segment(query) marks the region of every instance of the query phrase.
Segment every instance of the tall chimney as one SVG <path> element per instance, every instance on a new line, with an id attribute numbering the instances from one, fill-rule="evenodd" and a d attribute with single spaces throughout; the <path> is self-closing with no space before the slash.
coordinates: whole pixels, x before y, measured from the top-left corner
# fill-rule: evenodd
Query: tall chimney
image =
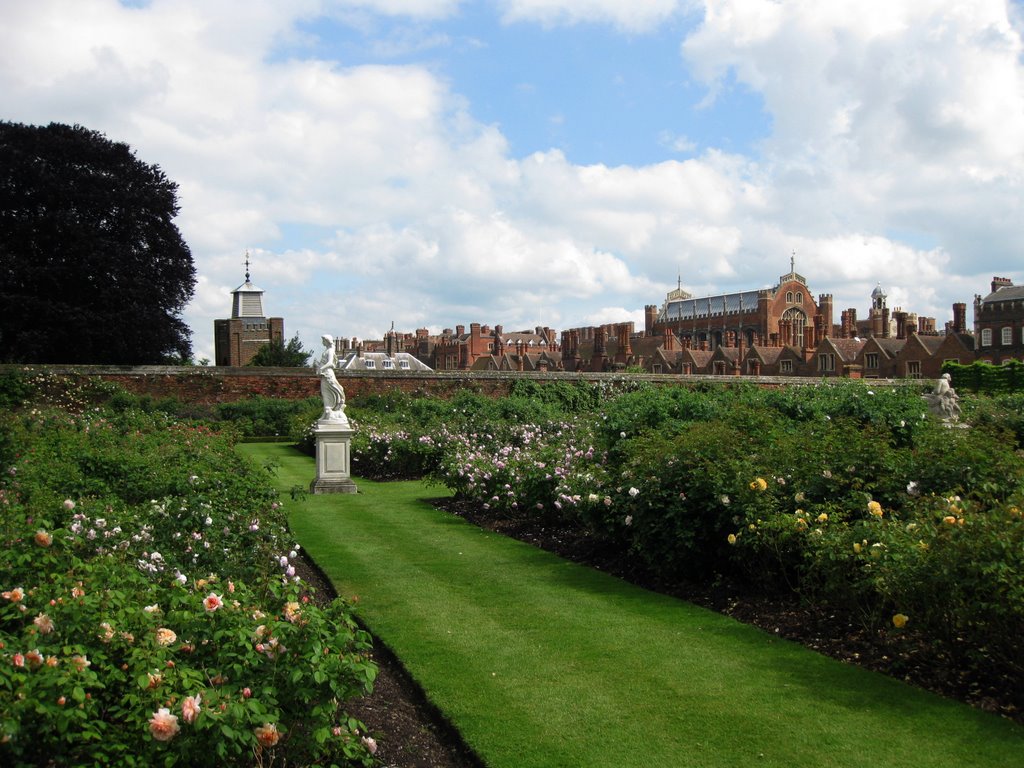
<path id="1" fill-rule="evenodd" d="M 953 304 L 953 329 L 954 333 L 963 334 L 967 333 L 967 325 L 966 321 L 967 311 L 966 303 L 960 302 Z"/>

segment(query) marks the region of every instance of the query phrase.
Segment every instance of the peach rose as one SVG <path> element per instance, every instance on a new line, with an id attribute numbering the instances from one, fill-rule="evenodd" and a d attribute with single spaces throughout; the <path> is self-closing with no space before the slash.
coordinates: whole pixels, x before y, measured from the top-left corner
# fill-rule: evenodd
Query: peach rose
<path id="1" fill-rule="evenodd" d="M 270 723 L 267 723 L 254 729 L 254 732 L 258 742 L 261 746 L 267 748 L 275 746 L 280 739 L 280 735 L 275 724 Z"/>
<path id="2" fill-rule="evenodd" d="M 189 696 L 184 698 L 181 705 L 182 713 L 182 719 L 189 724 L 194 723 L 201 709 L 201 693 L 194 696 Z"/>
<path id="3" fill-rule="evenodd" d="M 151 734 L 155 740 L 165 742 L 171 740 L 179 731 L 178 718 L 170 712 L 168 708 L 160 708 L 152 716 L 149 721 L 149 729 Z"/>

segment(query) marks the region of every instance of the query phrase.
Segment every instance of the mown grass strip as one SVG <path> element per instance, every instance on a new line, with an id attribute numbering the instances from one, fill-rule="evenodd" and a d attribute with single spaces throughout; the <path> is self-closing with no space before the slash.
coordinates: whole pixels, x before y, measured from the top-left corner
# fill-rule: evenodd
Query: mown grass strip
<path id="1" fill-rule="evenodd" d="M 376 483 L 360 479 L 358 495 L 314 496 L 290 503 L 292 532 L 345 596 L 359 595 L 359 613 L 371 630 L 392 649 L 475 750 L 493 768 L 738 766 L 951 767 L 1024 765 L 1024 730 L 1012 723 L 817 654 L 696 606 L 643 590 L 597 571 L 575 565 L 528 545 L 487 532 L 432 507 L 424 499 L 446 493 L 418 482 Z M 257 460 L 277 462 L 276 484 L 283 490 L 308 484 L 314 473 L 312 461 L 285 446 L 250 444 L 239 449 Z"/>

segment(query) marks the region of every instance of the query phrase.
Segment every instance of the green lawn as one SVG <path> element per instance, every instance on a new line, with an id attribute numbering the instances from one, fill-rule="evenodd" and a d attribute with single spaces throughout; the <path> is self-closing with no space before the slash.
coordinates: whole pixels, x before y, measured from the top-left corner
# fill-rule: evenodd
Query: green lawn
<path id="1" fill-rule="evenodd" d="M 1024 766 L 1024 728 L 819 655 L 712 612 L 644 590 L 524 544 L 482 530 L 433 507 L 424 500 L 447 492 L 418 482 L 378 483 L 357 479 L 360 494 L 309 496 L 303 501 L 288 501 L 294 534 L 345 596 L 359 596 L 359 614 L 373 633 L 389 646 L 486 763 L 494 768 L 767 766 L 906 767 Z M 258 461 L 276 461 L 278 487 L 308 486 L 315 472 L 312 460 L 281 444 L 246 444 L 238 448 Z"/>

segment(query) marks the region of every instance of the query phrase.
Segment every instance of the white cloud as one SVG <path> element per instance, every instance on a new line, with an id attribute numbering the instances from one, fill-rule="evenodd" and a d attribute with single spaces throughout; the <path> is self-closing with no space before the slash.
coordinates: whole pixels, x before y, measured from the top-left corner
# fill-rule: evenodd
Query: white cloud
<path id="1" fill-rule="evenodd" d="M 682 46 L 687 63 L 713 90 L 730 71 L 742 83 L 762 95 L 773 122 L 772 135 L 763 143 L 763 165 L 770 173 L 779 198 L 781 222 L 789 221 L 794 229 L 827 236 L 840 231 L 905 229 L 925 232 L 945 244 L 955 265 L 976 257 L 968 243 L 972 238 L 1004 263 L 1013 256 L 1006 246 L 1012 242 L 1010 219 L 1019 206 L 1024 178 L 1024 74 L 1020 62 L 1022 46 L 1019 32 L 1010 24 L 1005 1 L 987 0 L 965 4 L 934 3 L 929 0 L 880 1 L 864 3 L 772 2 L 768 0 L 718 0 L 709 3 L 703 25 Z"/>
<path id="2" fill-rule="evenodd" d="M 968 13 L 946 4 L 873 0 L 860 4 L 750 0 L 707 0 L 703 24 L 682 44 L 685 63 L 712 93 L 731 77 L 763 98 L 773 128 L 755 157 L 696 147 L 682 126 L 662 141 L 687 157 L 641 166 L 574 163 L 555 148 L 514 158 L 499 127 L 479 123 L 470 104 L 431 65 L 363 65 L 281 55 L 282 50 L 302 49 L 301 27 L 321 13 L 352 23 L 351 13 L 406 15 L 419 22 L 459 13 L 456 0 L 250 3 L 155 0 L 143 8 L 126 8 L 111 0 L 39 0 L 11 5 L 0 28 L 0 84 L 10 120 L 78 122 L 131 144 L 143 161 L 160 164 L 180 186 L 180 226 L 193 251 L 201 279 L 185 317 L 195 330 L 196 355 L 212 357 L 212 322 L 230 311 L 230 290 L 242 282 L 244 251 L 252 251 L 254 281 L 267 291 L 264 307 L 310 344 L 323 332 L 362 337 L 380 336 L 394 321 L 400 330 L 482 322 L 513 328 L 643 320 L 643 305 L 660 302 L 677 277 L 696 295 L 771 285 L 787 269 L 790 251 L 814 290 L 834 292 L 836 308 L 865 307 L 877 281 L 910 310 L 945 320 L 953 296 L 966 301 L 989 284 L 974 260 L 982 255 L 995 273 L 1016 275 L 1024 166 L 1024 98 L 1020 39 L 1001 2 L 978 0 Z M 562 25 L 599 21 L 634 35 L 688 8 L 669 0 L 645 2 L 509 0 L 500 5 L 507 21 Z M 447 41 L 426 28 L 410 37 L 383 41 L 441 51 Z"/>

